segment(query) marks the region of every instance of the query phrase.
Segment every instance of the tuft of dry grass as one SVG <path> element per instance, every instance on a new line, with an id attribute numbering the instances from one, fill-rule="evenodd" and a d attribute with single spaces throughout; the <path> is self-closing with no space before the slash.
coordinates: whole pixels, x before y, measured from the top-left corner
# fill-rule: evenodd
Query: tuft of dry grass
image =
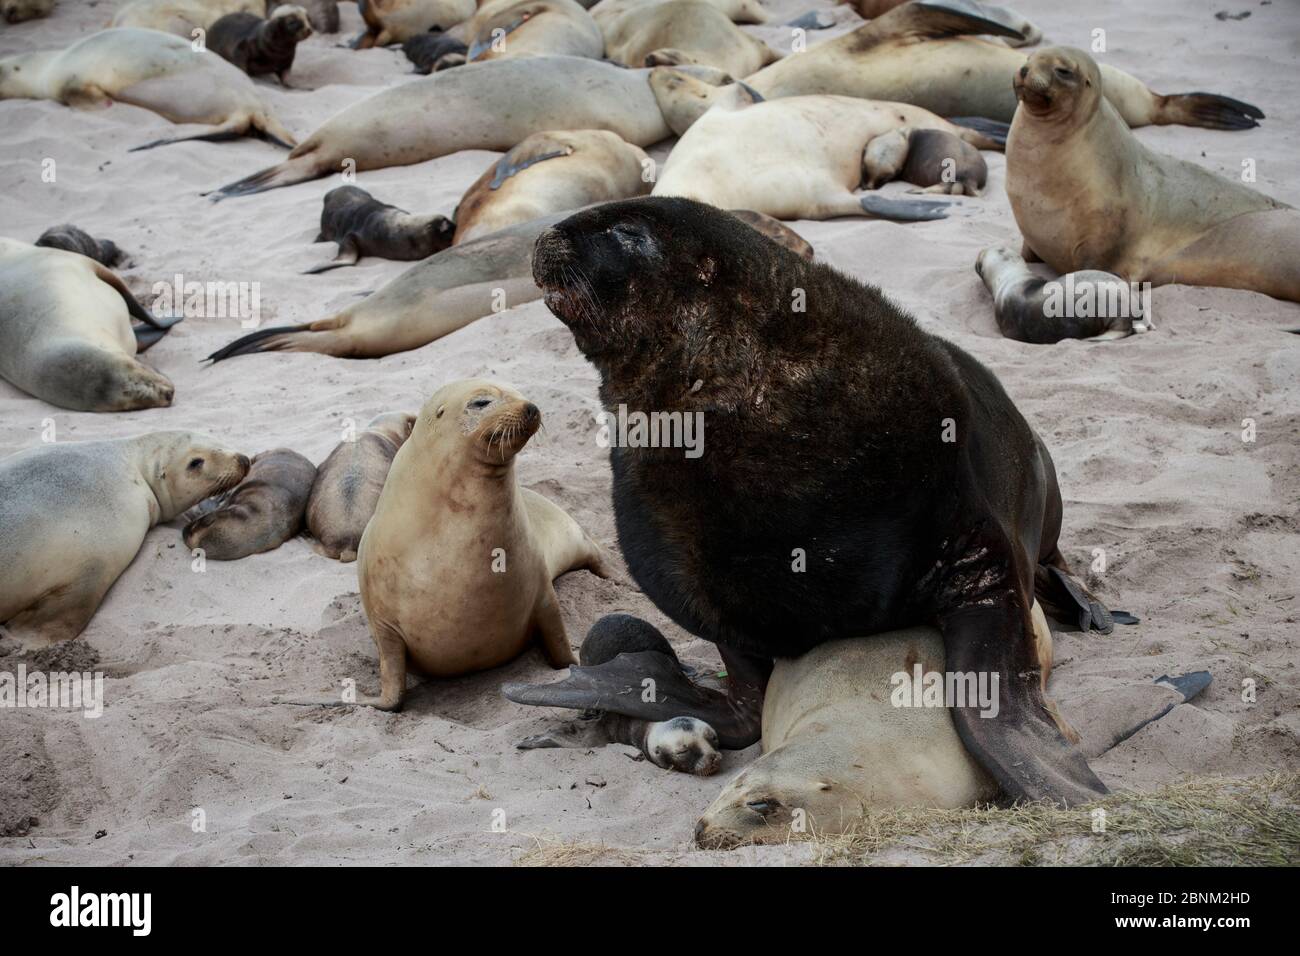
<path id="1" fill-rule="evenodd" d="M 548 835 L 533 835 L 534 846 L 513 860 L 513 865 L 520 867 L 632 866 L 643 864 L 642 855 L 636 851 L 622 848 L 611 848 L 602 843 L 578 841 L 567 842 Z"/>

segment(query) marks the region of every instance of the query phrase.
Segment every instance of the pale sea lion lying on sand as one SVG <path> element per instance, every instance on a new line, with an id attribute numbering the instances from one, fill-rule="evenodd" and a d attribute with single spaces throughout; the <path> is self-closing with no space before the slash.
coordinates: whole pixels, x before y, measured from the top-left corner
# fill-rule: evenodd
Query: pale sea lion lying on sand
<path id="1" fill-rule="evenodd" d="M 249 459 L 202 437 L 183 431 L 163 431 L 115 441 L 63 442 L 27 449 L 0 462 L 0 550 L 5 556 L 5 571 L 0 577 L 0 622 L 28 648 L 76 637 L 86 627 L 108 590 L 135 557 L 152 526 L 172 520 L 199 501 L 239 482 L 249 469 Z"/>
<path id="2" fill-rule="evenodd" d="M 0 99 L 13 98 L 53 99 L 70 106 L 89 108 L 120 102 L 151 110 L 172 122 L 204 124 L 214 127 L 210 132 L 157 140 L 138 149 L 191 140 L 220 141 L 252 134 L 286 147 L 293 146 L 294 138 L 259 100 L 252 82 L 243 72 L 209 51 L 196 52 L 187 40 L 151 29 L 125 28 L 104 30 L 76 42 L 64 50 L 26 53 L 0 59 Z"/>
<path id="3" fill-rule="evenodd" d="M 611 60 L 632 67 L 684 64 L 700 64 L 716 67 L 735 77 L 743 77 L 778 59 L 779 54 L 760 40 L 742 31 L 718 8 L 701 0 L 670 0 L 664 3 L 623 6 L 611 9 L 602 16 L 605 3 L 598 4 L 592 12 L 604 36 L 606 55 Z"/>
<path id="4" fill-rule="evenodd" d="M 284 447 L 255 455 L 246 476 L 234 487 L 205 500 L 186 513 L 187 524 L 182 533 L 184 544 L 191 550 L 202 549 L 205 557 L 220 560 L 234 560 L 276 549 L 302 531 L 304 514 L 316 474 L 316 466 L 299 454 Z"/>

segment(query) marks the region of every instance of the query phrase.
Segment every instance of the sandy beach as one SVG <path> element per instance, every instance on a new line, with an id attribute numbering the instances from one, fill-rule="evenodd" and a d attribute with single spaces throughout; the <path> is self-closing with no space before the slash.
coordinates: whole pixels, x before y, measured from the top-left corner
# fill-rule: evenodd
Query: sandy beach
<path id="1" fill-rule="evenodd" d="M 502 682 L 554 678 L 538 649 L 496 671 L 414 687 L 401 713 L 280 706 L 273 697 L 321 696 L 351 677 L 365 694 L 378 691 L 377 657 L 360 606 L 355 566 L 325 559 L 302 537 L 272 552 L 195 571 L 176 522 L 154 528 L 79 640 L 33 656 L 0 638 L 0 669 L 103 671 L 103 716 L 52 709 L 0 710 L 0 864 L 503 864 L 534 861 L 706 865 L 807 863 L 817 852 L 807 844 L 701 852 L 691 840 L 698 815 L 759 748 L 727 753 L 718 775 L 703 779 L 659 770 L 630 748 L 517 751 L 515 744 L 565 716 L 506 702 Z M 1106 344 L 1026 345 L 1001 338 L 974 259 L 986 245 L 1020 242 L 1005 192 L 1004 156 L 988 152 L 989 188 L 957 219 L 906 225 L 862 219 L 791 223 L 825 262 L 884 290 L 932 332 L 960 344 L 991 368 L 1054 455 L 1066 504 L 1062 549 L 1081 574 L 1103 548 L 1106 569 L 1087 578 L 1102 599 L 1143 619 L 1108 636 L 1059 630 L 1051 691 L 1067 715 L 1110 686 L 1207 669 L 1215 681 L 1205 693 L 1092 763 L 1105 784 L 1127 794 L 1300 769 L 1300 337 L 1300 306 L 1249 292 L 1170 285 L 1152 292 L 1153 332 Z M 615 535 L 607 451 L 597 446 L 597 374 L 541 301 L 485 318 L 418 350 L 362 362 L 291 352 L 240 357 L 207 368 L 200 359 L 244 332 L 237 317 L 188 317 L 145 356 L 177 385 L 173 407 L 113 415 L 63 411 L 0 381 L 0 457 L 37 445 L 52 426 L 57 441 L 85 441 L 181 427 L 209 434 L 249 455 L 285 445 L 321 463 L 348 428 L 385 411 L 415 410 L 444 382 L 478 376 L 510 382 L 541 408 L 545 427 L 518 459 L 519 481 L 561 505 L 612 555 L 619 581 L 575 571 L 555 584 L 573 646 L 600 615 L 623 610 L 656 623 L 690 664 L 717 667 L 716 648 L 675 628 L 629 580 Z M 186 143 L 131 154 L 128 148 L 176 132 L 161 116 L 126 105 L 82 112 L 51 101 L 0 101 L 0 234 L 32 242 L 47 227 L 67 221 L 121 246 L 131 263 L 117 270 L 143 303 L 178 274 L 188 280 L 257 283 L 263 326 L 321 318 L 403 272 L 409 264 L 375 259 L 318 276 L 300 274 L 335 251 L 313 243 L 328 179 L 214 204 L 200 195 L 278 161 L 284 152 L 260 140 Z M 1012 5 L 1043 30 L 1046 42 L 1086 47 L 1096 28 L 1107 31 L 1107 52 L 1096 55 L 1164 93 L 1209 90 L 1255 103 L 1268 117 L 1246 133 L 1171 126 L 1135 130 L 1142 143 L 1233 178 L 1252 159 L 1260 192 L 1300 205 L 1300 7 L 1289 0 L 1153 0 L 1147 3 L 1018 1 Z M 288 89 L 258 80 L 258 94 L 300 139 L 344 107 L 413 78 L 399 48 L 352 51 L 339 46 L 361 29 L 355 4 L 343 3 L 343 31 L 301 45 Z M 447 213 L 498 154 L 474 151 L 357 175 L 357 186 L 409 211 Z M 65 46 L 108 25 L 114 3 L 62 1 L 50 19 L 0 27 L 0 55 Z M 767 0 L 774 24 L 745 29 L 788 51 L 790 29 L 776 25 L 826 0 Z M 867 860 L 941 862 L 944 856 L 904 845 Z M 815 44 L 861 23 L 850 14 L 839 28 L 809 35 Z M 647 150 L 661 164 L 672 142 Z"/>

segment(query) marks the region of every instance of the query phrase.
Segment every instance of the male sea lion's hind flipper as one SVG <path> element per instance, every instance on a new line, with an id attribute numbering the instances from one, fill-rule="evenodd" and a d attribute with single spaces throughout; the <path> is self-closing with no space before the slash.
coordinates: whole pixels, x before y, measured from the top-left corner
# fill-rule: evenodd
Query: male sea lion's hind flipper
<path id="1" fill-rule="evenodd" d="M 893 33 L 930 37 L 939 37 L 965 35 L 991 35 L 1023 40 L 1024 36 L 1008 12 L 997 8 L 988 8 L 969 0 L 921 0 L 902 5 L 871 21 L 868 26 L 888 27 L 886 35 Z"/>
<path id="2" fill-rule="evenodd" d="M 1053 565 L 1039 565 L 1035 578 L 1035 593 L 1044 609 L 1060 620 L 1077 624 L 1080 631 L 1096 630 L 1104 634 L 1112 633 L 1115 621 L 1110 611 L 1067 571 Z M 1137 623 L 1137 619 L 1126 613 L 1124 623 Z"/>
<path id="3" fill-rule="evenodd" d="M 1175 124 L 1226 130 L 1242 130 L 1259 126 L 1258 120 L 1265 118 L 1263 112 L 1253 105 L 1222 95 L 1199 92 L 1159 96 L 1153 122 L 1160 125 Z"/>
<path id="4" fill-rule="evenodd" d="M 527 705 L 599 711 L 652 721 L 667 721 L 684 716 L 697 718 L 710 724 L 717 733 L 721 746 L 727 749 L 742 749 L 752 743 L 752 728 L 742 727 L 725 693 L 695 684 L 687 678 L 675 659 L 655 650 L 621 654 L 597 666 L 571 666 L 568 678 L 549 684 L 506 683 L 502 687 L 503 696 L 514 702 Z"/>
<path id="5" fill-rule="evenodd" d="M 864 212 L 877 218 L 903 222 L 912 222 L 929 221 L 946 218 L 948 208 L 958 204 L 932 201 L 910 200 L 895 200 L 886 198 L 874 193 L 868 193 L 860 196 L 859 203 Z"/>
<path id="6" fill-rule="evenodd" d="M 1010 128 L 1010 124 L 983 117 L 949 117 L 948 121 L 953 124 L 979 133 L 995 143 L 1001 148 L 1005 148 L 1007 138 Z M 973 144 L 980 148 L 989 148 L 978 144 Z"/>
<path id="7" fill-rule="evenodd" d="M 133 324 L 132 329 L 136 342 L 136 348 L 137 354 L 145 352 L 164 337 L 172 327 L 182 321 L 184 317 L 177 317 L 169 320 L 164 323 L 156 320 L 148 324 L 137 325 Z"/>
<path id="8" fill-rule="evenodd" d="M 215 363 L 231 357 L 262 352 L 292 350 L 293 335 L 310 331 L 310 325 L 303 325 L 272 327 L 257 330 L 230 343 L 208 356 L 207 360 Z"/>
<path id="9" fill-rule="evenodd" d="M 1047 800 L 1070 806 L 1091 802 L 1109 792 L 1092 771 L 1080 749 L 1067 740 L 1041 687 L 1041 663 L 1027 613 L 1007 600 L 993 605 L 965 606 L 943 615 L 938 622 L 944 639 L 947 673 L 997 676 L 996 706 L 981 706 L 982 701 L 957 701 L 967 706 L 951 706 L 950 712 L 959 735 L 971 755 L 993 776 L 1008 797 L 1032 801 Z"/>

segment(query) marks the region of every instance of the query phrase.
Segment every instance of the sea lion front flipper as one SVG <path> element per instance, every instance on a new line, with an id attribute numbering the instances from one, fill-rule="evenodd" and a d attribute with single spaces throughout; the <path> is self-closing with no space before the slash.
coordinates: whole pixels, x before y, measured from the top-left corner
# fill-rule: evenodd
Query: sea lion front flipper
<path id="1" fill-rule="evenodd" d="M 157 322 L 147 325 L 132 325 L 132 329 L 136 342 L 136 348 L 137 354 L 145 352 L 164 337 L 172 327 L 182 321 L 182 317 L 177 317 L 165 323 Z"/>
<path id="2" fill-rule="evenodd" d="M 1073 610 L 1076 618 L 1075 622 L 1081 631 L 1095 630 L 1105 634 L 1112 633 L 1115 623 L 1110 611 L 1067 571 L 1054 565 L 1040 565 L 1035 581 L 1037 591 L 1046 604 L 1050 605 L 1058 617 Z M 1126 614 L 1124 623 L 1137 623 L 1137 619 Z"/>
<path id="3" fill-rule="evenodd" d="M 531 136 L 524 142 L 507 152 L 497 163 L 489 188 L 496 191 L 508 179 L 532 165 L 551 159 L 571 155 L 574 148 L 543 133 Z"/>
<path id="4" fill-rule="evenodd" d="M 968 750 L 1010 797 L 1032 801 L 1045 799 L 1071 806 L 1093 801 L 1109 792 L 1089 767 L 1081 751 L 1065 739 L 1041 687 L 1041 665 L 1029 613 L 1016 598 L 1002 598 L 993 604 L 965 605 L 943 614 L 938 621 L 945 644 L 946 670 L 951 674 L 997 675 L 996 705 L 981 709 L 979 702 L 963 701 L 967 706 L 950 706 L 955 727 Z"/>
<path id="5" fill-rule="evenodd" d="M 858 198 L 858 203 L 864 212 L 874 217 L 893 221 L 912 222 L 929 221 L 946 218 L 948 209 L 959 204 L 930 201 L 889 199 L 873 193 L 867 193 Z"/>
<path id="6" fill-rule="evenodd" d="M 1181 704 L 1191 701 L 1210 685 L 1212 678 L 1208 671 L 1197 671 L 1175 676 L 1163 675 L 1154 681 L 1126 684 L 1106 690 L 1084 694 L 1073 709 L 1082 739 L 1081 748 L 1087 757 L 1098 757 L 1133 736 L 1148 725 L 1163 718 Z"/>
<path id="7" fill-rule="evenodd" d="M 94 260 L 92 261 L 97 278 L 114 288 L 123 299 L 132 318 L 137 319 L 149 326 L 164 332 L 179 322 L 179 318 L 168 321 L 159 320 L 137 300 L 119 276 L 109 268 Z"/>
<path id="8" fill-rule="evenodd" d="M 990 35 L 1025 40 L 1024 34 L 1017 28 L 1016 20 L 1005 11 L 995 7 L 991 8 L 966 0 L 919 0 L 901 6 L 871 21 L 869 25 L 887 29 L 884 34 L 907 34 L 927 38 L 967 35 Z"/>
<path id="9" fill-rule="evenodd" d="M 534 625 L 537 630 L 541 647 L 551 667 L 560 668 L 576 664 L 578 660 L 569 644 L 558 602 L 552 583 L 548 581 L 538 600 L 538 605 L 534 612 Z"/>

